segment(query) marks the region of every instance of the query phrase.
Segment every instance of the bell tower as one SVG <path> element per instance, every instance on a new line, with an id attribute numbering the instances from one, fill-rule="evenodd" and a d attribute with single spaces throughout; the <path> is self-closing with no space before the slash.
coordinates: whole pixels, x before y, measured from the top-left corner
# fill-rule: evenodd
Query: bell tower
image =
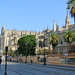
<path id="1" fill-rule="evenodd" d="M 67 12 L 65 22 L 65 26 L 68 30 L 68 26 L 70 25 L 70 19 L 68 15 L 68 10 Z"/>
<path id="2" fill-rule="evenodd" d="M 4 26 L 2 26 L 1 33 L 1 35 L 4 35 L 4 30 L 5 30 Z"/>

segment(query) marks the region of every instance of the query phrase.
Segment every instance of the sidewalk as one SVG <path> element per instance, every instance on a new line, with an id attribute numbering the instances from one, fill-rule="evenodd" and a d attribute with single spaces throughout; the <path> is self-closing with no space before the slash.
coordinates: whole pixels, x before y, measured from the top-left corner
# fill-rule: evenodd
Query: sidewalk
<path id="1" fill-rule="evenodd" d="M 75 67 L 75 65 L 64 64 L 60 64 L 52 63 L 47 63 L 46 61 L 46 65 L 52 65 L 59 66 L 63 66 L 67 67 L 65 66 L 71 67 Z M 33 63 L 36 64 L 44 64 L 44 62 L 40 62 L 38 63 Z"/>
<path id="2" fill-rule="evenodd" d="M 5 73 L 5 63 L 3 61 L 2 64 L 0 66 L 0 75 L 4 75 Z M 7 75 L 20 75 L 8 69 L 7 70 Z"/>
<path id="3" fill-rule="evenodd" d="M 7 75 L 20 75 L 18 74 L 17 74 L 9 70 L 7 70 Z M 0 75 L 4 75 L 5 73 L 5 72 L 1 66 L 0 71 Z"/>
<path id="4" fill-rule="evenodd" d="M 49 65 L 53 65 L 62 66 L 74 67 L 75 67 L 75 65 L 63 64 L 50 64 L 46 63 Z"/>

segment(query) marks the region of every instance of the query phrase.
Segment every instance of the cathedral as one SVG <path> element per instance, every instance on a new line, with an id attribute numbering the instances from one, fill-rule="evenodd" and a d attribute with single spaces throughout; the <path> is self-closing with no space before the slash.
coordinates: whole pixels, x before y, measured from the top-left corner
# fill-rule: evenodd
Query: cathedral
<path id="1" fill-rule="evenodd" d="M 65 24 L 61 29 L 59 26 L 55 21 L 53 24 L 53 29 L 52 30 L 48 29 L 48 26 L 47 29 L 43 30 L 42 32 L 30 31 L 24 31 L 14 30 L 16 29 L 11 30 L 5 29 L 6 28 L 2 26 L 0 38 L 0 50 L 5 50 L 5 47 L 8 46 L 9 48 L 7 49 L 12 50 L 17 50 L 18 47 L 17 46 L 18 39 L 24 36 L 29 35 L 35 35 L 36 39 L 37 46 L 36 47 L 36 54 L 39 49 L 40 48 L 44 48 L 45 47 L 46 49 L 50 49 L 48 48 L 52 49 L 52 47 L 49 43 L 49 41 L 48 36 L 52 33 L 57 33 L 58 34 L 60 39 L 58 45 L 56 47 L 57 52 L 60 53 L 61 52 L 67 54 L 68 52 L 68 44 L 64 41 L 64 37 L 63 36 L 65 31 L 70 30 L 75 31 L 75 25 L 73 24 L 72 26 L 70 23 L 70 19 L 68 14 L 67 12 L 65 20 Z M 45 42 L 45 45 L 43 43 Z M 74 43 L 75 42 L 71 43 L 74 44 Z M 44 40 L 45 38 L 45 41 Z"/>

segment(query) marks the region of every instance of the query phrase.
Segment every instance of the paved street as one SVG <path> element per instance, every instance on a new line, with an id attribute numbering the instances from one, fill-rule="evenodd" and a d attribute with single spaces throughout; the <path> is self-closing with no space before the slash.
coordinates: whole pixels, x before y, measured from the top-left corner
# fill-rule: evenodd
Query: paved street
<path id="1" fill-rule="evenodd" d="M 53 69 L 52 66 L 48 65 L 44 65 L 46 66 L 39 64 L 29 64 L 19 63 L 13 62 L 15 63 L 11 62 L 8 62 L 8 67 L 7 65 L 8 70 L 7 68 L 7 74 L 10 75 L 75 75 L 75 71 L 71 71 L 70 69 L 75 70 L 75 66 L 74 68 L 65 67 L 53 66 Z M 5 68 L 4 63 L 2 63 L 0 70 L 0 75 L 4 75 L 4 74 L 5 70 L 4 72 Z M 54 67 L 55 67 L 55 68 L 54 69 Z M 57 70 L 57 68 L 58 68 L 58 69 Z"/>

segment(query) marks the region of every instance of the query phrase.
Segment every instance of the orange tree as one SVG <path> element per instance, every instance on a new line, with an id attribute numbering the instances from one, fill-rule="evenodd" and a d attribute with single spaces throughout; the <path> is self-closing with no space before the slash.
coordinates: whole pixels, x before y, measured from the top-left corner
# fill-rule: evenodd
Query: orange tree
<path id="1" fill-rule="evenodd" d="M 36 39 L 34 35 L 26 35 L 28 36 L 21 37 L 18 41 L 18 47 L 19 45 L 18 50 L 19 54 L 26 55 L 24 56 L 31 55 L 35 55 L 35 49 L 36 43 Z"/>

